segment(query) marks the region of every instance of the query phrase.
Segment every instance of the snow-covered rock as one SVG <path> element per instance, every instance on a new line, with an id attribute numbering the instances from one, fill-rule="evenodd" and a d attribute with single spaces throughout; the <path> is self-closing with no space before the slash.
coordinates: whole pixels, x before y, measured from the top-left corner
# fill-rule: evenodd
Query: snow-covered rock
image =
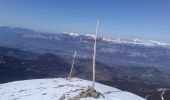
<path id="1" fill-rule="evenodd" d="M 0 100 L 58 100 L 64 95 L 66 96 L 65 100 L 70 100 L 67 98 L 71 98 L 77 95 L 84 90 L 86 90 L 89 85 L 91 85 L 91 81 L 84 80 L 82 79 L 74 78 L 70 80 L 68 80 L 64 78 L 56 78 L 52 79 L 35 79 L 31 80 L 19 81 L 2 84 L 0 84 Z M 92 98 L 80 98 L 80 100 L 146 100 L 136 95 L 129 92 L 124 91 L 108 86 L 97 83 L 96 84 L 95 89 L 103 95 L 99 98 L 98 99 Z"/>

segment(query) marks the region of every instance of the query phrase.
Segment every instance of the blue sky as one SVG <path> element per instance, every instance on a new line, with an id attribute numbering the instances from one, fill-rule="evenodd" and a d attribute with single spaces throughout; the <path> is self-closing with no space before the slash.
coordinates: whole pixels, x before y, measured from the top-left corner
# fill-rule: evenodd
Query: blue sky
<path id="1" fill-rule="evenodd" d="M 99 18 L 100 22 L 101 22 L 100 35 L 110 37 L 133 38 L 158 40 L 164 42 L 170 42 L 170 0 L 0 0 L 0 25 L 15 26 L 33 29 L 38 31 L 55 33 L 60 32 L 75 32 L 83 34 L 91 33 L 95 33 L 96 23 Z"/>

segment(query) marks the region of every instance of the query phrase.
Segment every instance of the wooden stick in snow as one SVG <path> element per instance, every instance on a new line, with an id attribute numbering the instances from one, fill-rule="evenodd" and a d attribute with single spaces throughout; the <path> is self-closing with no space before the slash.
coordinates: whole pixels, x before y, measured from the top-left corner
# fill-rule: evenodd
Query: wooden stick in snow
<path id="1" fill-rule="evenodd" d="M 164 100 L 163 93 L 164 95 L 165 91 L 161 93 L 161 100 Z"/>
<path id="2" fill-rule="evenodd" d="M 73 57 L 72 65 L 70 71 L 69 78 L 73 77 L 72 76 L 72 73 L 74 65 L 74 63 L 76 55 L 76 50 Z"/>
<path id="3" fill-rule="evenodd" d="M 93 77 L 92 84 L 92 91 L 94 91 L 95 81 L 95 74 L 96 60 L 96 47 L 98 34 L 99 28 L 99 24 L 100 24 L 98 19 L 97 25 L 95 37 L 94 48 L 93 62 L 93 75 L 92 79 Z"/>

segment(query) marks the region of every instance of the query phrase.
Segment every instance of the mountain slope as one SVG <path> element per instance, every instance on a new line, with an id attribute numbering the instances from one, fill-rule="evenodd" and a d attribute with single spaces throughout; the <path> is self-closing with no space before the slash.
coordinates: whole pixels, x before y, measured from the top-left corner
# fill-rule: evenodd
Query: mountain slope
<path id="1" fill-rule="evenodd" d="M 82 90 L 86 90 L 86 89 L 91 83 L 91 81 L 84 80 L 80 79 L 74 78 L 70 80 L 67 80 L 63 78 L 58 78 L 54 79 L 37 79 L 31 80 L 19 81 L 2 84 L 0 84 L 0 99 L 3 100 L 59 100 L 63 95 L 63 94 L 65 95 L 65 99 L 62 100 L 68 100 L 68 98 L 71 98 L 79 94 Z M 101 97 L 97 99 L 93 98 L 80 98 L 80 100 L 122 100 L 146 100 L 144 99 L 131 93 L 124 91 L 111 87 L 97 83 L 96 84 L 95 89 L 103 95 L 104 96 L 99 96 Z"/>
<path id="2" fill-rule="evenodd" d="M 64 59 L 56 55 L 52 54 L 41 54 L 41 55 L 17 49 L 2 47 L 0 47 L 0 83 L 2 83 L 20 80 L 46 78 L 51 78 L 67 76 L 70 69 L 72 58 L 72 56 L 65 56 Z M 158 70 L 154 68 L 150 68 L 141 66 L 132 66 L 128 65 L 124 66 L 119 66 L 115 64 L 113 68 L 101 62 L 97 61 L 96 64 L 96 81 L 107 85 L 119 88 L 119 89 L 129 91 L 136 94 L 141 96 L 144 97 L 147 95 L 152 95 L 152 93 L 158 92 L 157 89 L 162 88 L 167 88 L 167 90 L 170 86 L 170 75 L 168 74 L 163 73 Z M 80 77 L 78 78 L 86 79 L 90 80 L 92 75 L 92 59 L 88 59 L 76 57 L 75 64 L 73 71 L 73 76 Z M 148 99 L 151 100 L 161 100 L 159 99 Z"/>
<path id="3" fill-rule="evenodd" d="M 78 51 L 77 54 L 73 76 L 79 77 L 85 79 L 91 79 L 91 70 L 93 49 L 94 35 L 81 35 L 73 33 L 56 34 L 42 33 L 36 32 L 29 30 L 21 28 L 7 27 L 0 27 L 0 46 L 6 46 L 4 47 L 0 47 L 0 74 L 1 76 L 0 81 L 1 83 L 13 81 L 26 79 L 43 78 L 48 78 L 59 77 L 67 75 L 70 68 L 72 59 L 72 55 L 76 49 Z M 96 72 L 97 76 L 96 81 L 112 86 L 117 87 L 123 90 L 127 90 L 144 97 L 149 94 L 152 94 L 152 92 L 160 92 L 156 89 L 163 88 L 169 89 L 170 85 L 170 49 L 168 44 L 150 41 L 134 40 L 121 39 L 115 38 L 111 39 L 100 37 L 97 44 L 97 53 Z M 12 48 L 18 48 L 16 49 L 10 49 Z M 149 99 L 152 100 L 157 100 L 155 99 Z M 169 96 L 170 94 L 166 94 Z"/>

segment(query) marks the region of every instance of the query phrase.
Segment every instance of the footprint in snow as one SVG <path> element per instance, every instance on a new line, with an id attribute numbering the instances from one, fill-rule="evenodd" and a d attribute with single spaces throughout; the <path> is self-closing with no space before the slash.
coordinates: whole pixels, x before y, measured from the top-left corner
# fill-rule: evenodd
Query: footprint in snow
<path id="1" fill-rule="evenodd" d="M 15 98 L 12 100 L 17 100 L 21 98 Z"/>
<path id="2" fill-rule="evenodd" d="M 1 94 L 1 95 L 5 95 L 5 92 L 4 92 L 2 93 Z"/>
<path id="3" fill-rule="evenodd" d="M 42 95 L 47 95 L 47 93 L 43 93 Z"/>
<path id="4" fill-rule="evenodd" d="M 57 80 L 53 80 L 53 82 L 59 82 Z"/>
<path id="5" fill-rule="evenodd" d="M 28 90 L 20 90 L 17 92 L 23 92 Z"/>

